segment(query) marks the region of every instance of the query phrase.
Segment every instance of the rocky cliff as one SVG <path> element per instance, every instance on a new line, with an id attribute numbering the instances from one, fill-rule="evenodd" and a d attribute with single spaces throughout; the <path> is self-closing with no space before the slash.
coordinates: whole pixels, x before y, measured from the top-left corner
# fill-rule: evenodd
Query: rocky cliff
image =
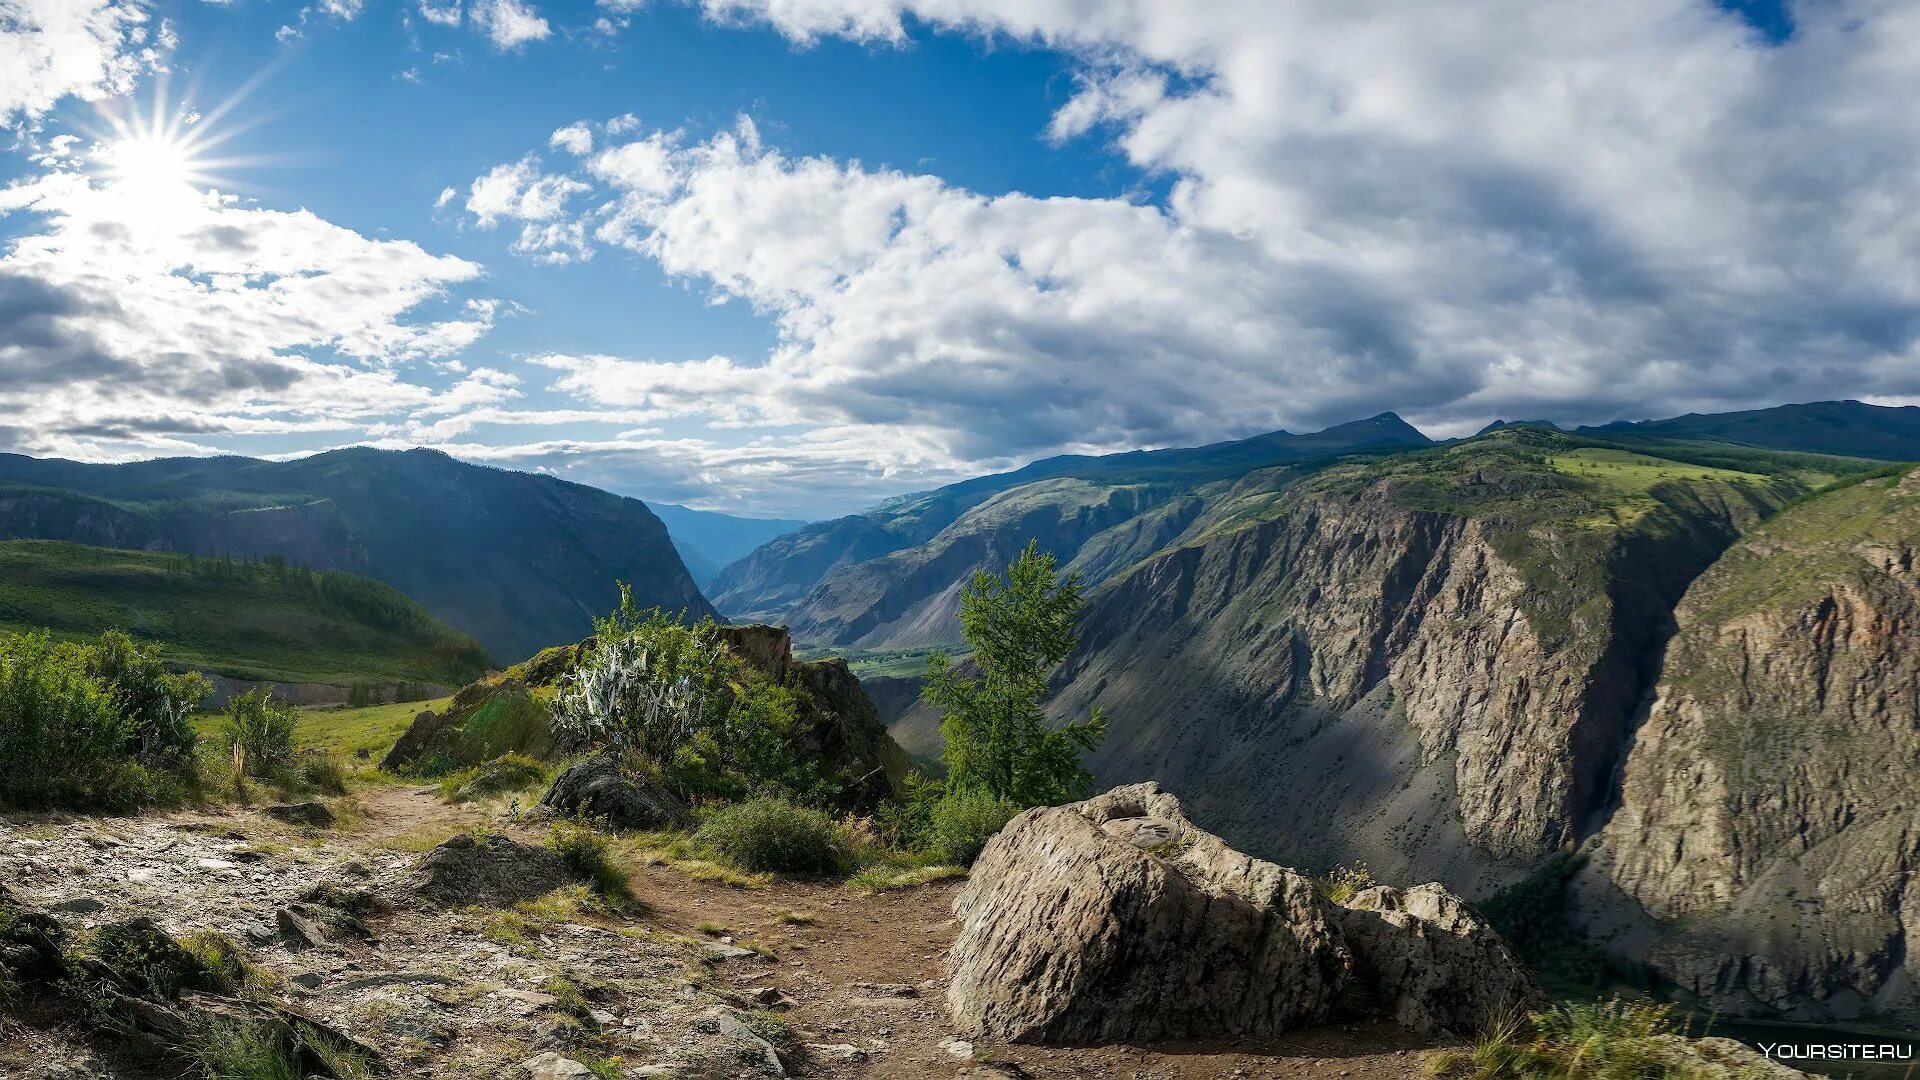
<path id="1" fill-rule="evenodd" d="M 1090 763 L 1102 784 L 1154 779 L 1193 793 L 1194 807 L 1236 844 L 1279 861 L 1319 867 L 1362 860 L 1389 877 L 1437 878 L 1471 893 L 1511 880 L 1536 857 L 1575 844 L 1593 825 L 1665 632 L 1665 613 L 1688 582 L 1744 529 L 1802 489 L 1794 481 L 1600 449 L 1555 433 L 1517 428 L 1439 450 L 1333 469 L 1257 499 L 1245 515 L 1217 509 L 1218 527 L 1140 565 L 1100 590 L 1085 611 L 1080 648 L 1061 670 L 1053 708 L 1064 716 L 1107 705 L 1113 730 Z"/>
<path id="2" fill-rule="evenodd" d="M 1625 766 L 1620 803 L 1599 843 L 1594 873 L 1626 895 L 1633 919 L 1622 919 L 1602 881 L 1588 881 L 1587 898 L 1597 930 L 1611 924 L 1622 931 L 1617 942 L 1724 1010 L 1812 1019 L 1849 1019 L 1869 1012 L 1920 1021 L 1920 877 L 1920 626 L 1920 477 L 1920 471 L 1869 480 L 1804 501 L 1757 529 L 1695 582 L 1676 611 L 1680 628 L 1669 649 L 1653 705 Z"/>

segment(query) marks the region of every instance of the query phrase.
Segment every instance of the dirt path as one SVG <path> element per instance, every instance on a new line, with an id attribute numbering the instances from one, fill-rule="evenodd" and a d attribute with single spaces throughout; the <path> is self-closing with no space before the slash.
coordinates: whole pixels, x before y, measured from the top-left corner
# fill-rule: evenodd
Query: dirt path
<path id="1" fill-rule="evenodd" d="M 782 880 L 754 889 L 697 881 L 668 865 L 635 865 L 631 877 L 644 911 L 629 920 L 553 909 L 526 915 L 482 909 L 437 909 L 412 902 L 406 882 L 420 851 L 454 833 L 482 827 L 538 843 L 542 827 L 507 822 L 501 808 L 446 805 L 429 789 L 395 785 L 334 801 L 343 818 L 334 830 L 302 830 L 242 808 L 140 818 L 0 821 L 0 875 L 30 901 L 59 909 L 78 927 L 146 913 L 175 933 L 209 928 L 248 942 L 280 994 L 384 1049 L 406 1074 L 425 1076 L 511 1075 L 513 1065 L 548 1047 L 618 1061 L 629 1070 L 667 1063 L 686 1076 L 749 1076 L 765 1065 L 713 1027 L 717 1011 L 780 1016 L 794 1038 L 793 1068 L 802 1075 L 842 1077 L 1263 1077 L 1394 1080 L 1423 1073 L 1422 1045 L 1391 1026 L 1307 1031 L 1265 1042 L 1060 1049 L 968 1044 L 945 1025 L 943 957 L 956 932 L 950 905 L 961 883 L 949 881 L 867 896 L 835 883 Z M 395 906 L 362 934 L 332 933 L 321 947 L 293 949 L 273 933 L 275 913 L 323 882 L 343 883 L 394 898 Z M 104 1052 L 73 1032 L 32 1026 L 18 1010 L 0 1017 L 0 1080 L 26 1075 L 34 1062 Z M 560 983 L 589 988 L 591 1008 L 562 1016 L 552 991 Z M 171 1067 L 146 1063 L 121 1074 L 167 1076 Z"/>

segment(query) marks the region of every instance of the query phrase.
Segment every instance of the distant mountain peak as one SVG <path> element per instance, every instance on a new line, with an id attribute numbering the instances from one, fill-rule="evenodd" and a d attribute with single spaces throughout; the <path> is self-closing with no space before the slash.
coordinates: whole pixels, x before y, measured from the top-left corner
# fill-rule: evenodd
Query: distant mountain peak
<path id="1" fill-rule="evenodd" d="M 1497 419 L 1488 424 L 1474 434 L 1477 436 L 1512 427 L 1530 427 L 1556 431 L 1564 430 L 1554 421 L 1542 419 L 1530 420 L 1513 420 Z"/>

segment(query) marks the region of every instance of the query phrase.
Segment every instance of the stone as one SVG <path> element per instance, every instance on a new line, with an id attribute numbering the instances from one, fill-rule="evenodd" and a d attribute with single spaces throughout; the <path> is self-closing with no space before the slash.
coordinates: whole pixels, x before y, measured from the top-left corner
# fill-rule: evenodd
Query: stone
<path id="1" fill-rule="evenodd" d="M 289 981 L 295 986 L 309 990 L 317 990 L 324 982 L 324 977 L 317 972 L 303 972 L 293 976 Z"/>
<path id="2" fill-rule="evenodd" d="M 315 801 L 281 804 L 265 807 L 263 812 L 276 819 L 289 824 L 313 828 L 326 828 L 336 823 L 336 817 L 324 803 Z"/>
<path id="3" fill-rule="evenodd" d="M 718 941 L 702 942 L 702 953 L 706 959 L 720 961 L 749 958 L 757 955 L 753 951 Z"/>
<path id="4" fill-rule="evenodd" d="M 1355 979 L 1368 995 L 1371 1006 L 1407 1029 L 1421 1034 L 1448 1033 L 1471 1036 L 1502 1016 L 1517 1015 L 1535 1003 L 1536 992 L 1524 968 L 1503 939 L 1459 898 L 1438 884 L 1428 883 L 1405 891 L 1386 886 L 1367 888 L 1345 902 L 1338 914 L 1339 924 L 1355 963 Z"/>
<path id="5" fill-rule="evenodd" d="M 866 1051 L 851 1044 L 830 1044 L 808 1043 L 806 1047 L 808 1057 L 817 1062 L 832 1064 L 857 1064 L 867 1060 L 868 1056 Z"/>
<path id="6" fill-rule="evenodd" d="M 327 943 L 325 934 L 317 923 L 289 907 L 283 907 L 275 910 L 275 921 L 279 936 L 290 948 L 301 949 L 324 947 Z"/>
<path id="7" fill-rule="evenodd" d="M 974 1048 L 971 1041 L 950 1037 L 941 1041 L 939 1045 L 942 1050 L 951 1056 L 962 1059 L 972 1059 Z"/>
<path id="8" fill-rule="evenodd" d="M 530 1080 L 571 1080 L 593 1077 L 592 1071 L 582 1063 L 553 1051 L 548 1051 L 521 1063 L 518 1067 L 519 1073 Z"/>
<path id="9" fill-rule="evenodd" d="M 48 910 L 54 912 L 83 915 L 100 913 L 106 909 L 106 905 L 96 898 L 83 896 L 73 898 L 55 903 L 49 906 Z"/>
<path id="10" fill-rule="evenodd" d="M 610 748 L 576 763 L 559 776 L 539 804 L 558 815 L 600 821 L 619 829 L 652 830 L 683 826 L 691 820 L 691 812 L 686 803 L 645 777 L 639 770 L 623 765 L 623 751 Z"/>
<path id="11" fill-rule="evenodd" d="M 450 839 L 422 857 L 411 879 L 411 888 L 428 899 L 448 906 L 481 904 L 506 905 L 540 896 L 568 883 L 572 879 L 563 860 L 554 852 L 519 843 L 505 836 L 463 834 Z"/>
<path id="12" fill-rule="evenodd" d="M 719 1033 L 740 1043 L 757 1052 L 773 1075 L 783 1077 L 787 1075 L 787 1071 L 778 1051 L 772 1044 L 755 1032 L 734 1012 L 724 1009 L 714 1011 L 712 1018 Z"/>
<path id="13" fill-rule="evenodd" d="M 851 984 L 851 989 L 865 996 L 882 997 L 912 998 L 918 996 L 918 991 L 912 984 L 896 983 L 876 983 L 860 981 Z"/>
<path id="14" fill-rule="evenodd" d="M 962 1032 L 1017 1042 L 1083 1044 L 1273 1035 L 1290 1029 L 1378 1011 L 1413 1031 L 1466 1033 L 1536 1003 L 1537 991 L 1506 943 L 1459 898 L 1435 883 L 1404 890 L 1375 886 L 1340 906 L 1320 895 L 1310 880 L 1292 870 L 1245 855 L 1192 823 L 1173 796 L 1148 783 L 1119 788 L 1083 803 L 1024 811 L 988 843 L 955 905 L 963 926 L 950 955 L 949 1017 Z"/>
<path id="15" fill-rule="evenodd" d="M 1353 963 L 1328 906 L 1302 874 L 1244 855 L 1186 821 L 1177 799 L 1149 783 L 1118 788 L 1080 804 L 1032 809 L 1019 815 L 988 843 L 954 906 L 963 926 L 950 955 L 949 1015 L 961 1031 L 1019 1042 L 1088 1043 L 1269 1034 L 1328 1020 Z M 1178 838 L 1148 850 L 1134 838 L 1165 832 Z"/>

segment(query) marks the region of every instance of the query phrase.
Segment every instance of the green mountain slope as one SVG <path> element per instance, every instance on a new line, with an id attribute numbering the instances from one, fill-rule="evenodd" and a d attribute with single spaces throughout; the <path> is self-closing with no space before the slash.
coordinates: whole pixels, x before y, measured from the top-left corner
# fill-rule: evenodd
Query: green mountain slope
<path id="1" fill-rule="evenodd" d="M 1129 563 L 1120 553 L 1144 554 L 1179 531 L 1197 511 L 1196 491 L 1214 490 L 1259 467 L 1429 445 L 1427 438 L 1392 414 L 1303 435 L 1280 432 L 1206 447 L 1045 459 L 1022 468 L 892 500 L 862 514 L 810 525 L 775 539 L 722 571 L 711 586 L 716 605 L 734 617 L 788 621 L 798 640 L 815 645 L 906 648 L 949 640 L 955 585 L 977 566 L 1003 560 L 1033 537 L 1067 561 L 1091 543 L 1100 554 L 1080 570 L 1091 579 Z"/>
<path id="2" fill-rule="evenodd" d="M 679 554 L 698 585 L 704 590 L 723 567 L 745 556 L 764 543 L 809 524 L 802 520 L 747 517 L 694 509 L 678 505 L 654 502 L 647 504 L 666 527 Z"/>
<path id="3" fill-rule="evenodd" d="M 461 685 L 485 672 L 490 662 L 486 651 L 471 638 L 442 623 L 400 592 L 376 580 L 343 573 L 318 573 L 276 562 L 248 562 L 157 552 L 116 550 L 52 541 L 0 541 L 0 629 L 17 630 L 45 627 L 62 636 L 85 637 L 116 627 L 158 644 L 169 663 L 244 679 L 323 683 L 404 682 Z"/>
<path id="4" fill-rule="evenodd" d="M 547 645 L 572 641 L 589 632 L 591 616 L 617 605 L 616 579 L 629 582 L 639 602 L 697 616 L 711 611 L 676 552 L 663 525 L 642 502 L 558 479 L 467 464 L 430 450 L 392 452 L 355 447 L 282 463 L 241 458 L 163 459 L 107 466 L 0 454 L 0 539 L 58 539 L 102 546 L 280 558 L 296 565 L 363 574 L 387 582 L 448 623 L 480 640 L 496 657 L 509 662 Z"/>
<path id="5" fill-rule="evenodd" d="M 1669 419 L 1618 423 L 1577 429 L 1582 434 L 1604 437 L 1629 436 L 1666 439 L 1712 439 L 1758 447 L 1898 461 L 1920 460 L 1920 407 L 1884 407 L 1853 401 L 1827 401 L 1721 414 L 1690 414 Z"/>

